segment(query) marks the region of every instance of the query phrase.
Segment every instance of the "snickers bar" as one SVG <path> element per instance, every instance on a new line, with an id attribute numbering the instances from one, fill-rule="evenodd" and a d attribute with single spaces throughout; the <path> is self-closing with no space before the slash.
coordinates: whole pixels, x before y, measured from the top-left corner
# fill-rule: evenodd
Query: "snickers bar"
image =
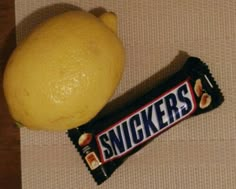
<path id="1" fill-rule="evenodd" d="M 189 57 L 180 71 L 174 74 L 159 85 L 155 87 L 145 95 L 137 99 L 116 112 L 97 120 L 93 120 L 84 125 L 74 129 L 68 130 L 68 135 L 77 150 L 81 156 L 88 169 L 97 183 L 100 184 L 110 177 L 111 175 L 128 157 L 136 152 L 157 136 L 186 118 L 210 111 L 219 106 L 224 100 L 223 96 L 219 88 L 211 74 L 207 65 L 198 58 Z"/>

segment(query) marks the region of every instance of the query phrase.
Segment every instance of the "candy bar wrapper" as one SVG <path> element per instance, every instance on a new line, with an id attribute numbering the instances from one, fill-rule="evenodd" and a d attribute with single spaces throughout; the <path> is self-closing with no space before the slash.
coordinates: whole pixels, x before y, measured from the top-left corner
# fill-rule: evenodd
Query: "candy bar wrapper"
<path id="1" fill-rule="evenodd" d="M 113 172 L 130 156 L 142 148 L 155 137 L 162 133 L 186 118 L 210 111 L 219 106 L 224 101 L 223 96 L 209 70 L 207 65 L 198 58 L 190 57 L 179 71 L 154 88 L 145 95 L 132 102 L 115 112 L 98 120 L 93 120 L 84 125 L 74 129 L 68 130 L 68 135 L 77 150 L 81 156 L 88 169 L 97 183 L 100 184 L 110 177 Z"/>

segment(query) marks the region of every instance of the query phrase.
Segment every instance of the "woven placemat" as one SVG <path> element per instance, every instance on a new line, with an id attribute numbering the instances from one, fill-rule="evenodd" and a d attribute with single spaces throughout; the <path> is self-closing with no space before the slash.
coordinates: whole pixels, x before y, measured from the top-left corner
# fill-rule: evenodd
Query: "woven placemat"
<path id="1" fill-rule="evenodd" d="M 225 102 L 216 110 L 184 121 L 160 136 L 139 152 L 126 161 L 105 183 L 97 187 L 72 144 L 63 132 L 36 132 L 21 128 L 22 189 L 46 189 L 105 188 L 109 189 L 116 188 L 128 188 L 195 189 L 234 189 L 236 185 L 236 104 L 235 99 L 236 89 L 235 85 L 236 81 L 235 73 L 236 69 L 236 1 L 232 0 L 182 0 L 178 1 L 172 0 L 142 0 L 138 1 L 132 0 L 128 1 L 96 0 L 83 1 L 69 0 L 65 1 L 55 0 L 48 1 L 40 0 L 16 0 L 15 4 L 17 29 L 16 27 L 17 42 L 21 41 L 33 27 L 50 16 L 58 14 L 68 10 L 80 8 L 88 11 L 99 12 L 102 8 L 117 13 L 119 20 L 119 35 L 124 44 L 126 51 L 126 58 L 125 73 L 113 99 L 117 99 L 113 104 L 112 109 L 142 94 L 162 79 L 179 69 L 181 64 L 186 58 L 185 51 L 190 55 L 200 57 L 203 61 L 207 62 L 225 97 Z M 108 113 L 111 109 L 111 105 L 104 110 Z"/>

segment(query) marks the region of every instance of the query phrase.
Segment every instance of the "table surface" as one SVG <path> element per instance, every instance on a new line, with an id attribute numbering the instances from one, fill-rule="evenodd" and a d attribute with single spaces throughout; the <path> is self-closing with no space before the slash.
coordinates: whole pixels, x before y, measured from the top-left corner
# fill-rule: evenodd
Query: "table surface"
<path id="1" fill-rule="evenodd" d="M 14 11 L 15 13 L 14 4 L 14 0 L 1 0 L 0 3 L 0 81 L 1 85 L 0 90 L 0 155 L 1 159 L 0 164 L 0 184 L 1 188 L 8 189 L 16 189 L 21 188 L 21 181 L 20 158 L 20 133 L 19 129 L 15 127 L 7 109 L 6 102 L 4 98 L 2 85 L 3 75 L 3 71 L 6 64 L 8 58 L 14 48 L 16 43 L 15 36 L 15 18 Z"/>

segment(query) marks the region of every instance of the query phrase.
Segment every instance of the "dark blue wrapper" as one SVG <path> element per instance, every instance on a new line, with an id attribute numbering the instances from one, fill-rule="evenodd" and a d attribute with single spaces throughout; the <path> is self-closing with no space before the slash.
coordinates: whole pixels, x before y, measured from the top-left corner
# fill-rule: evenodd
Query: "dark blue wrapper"
<path id="1" fill-rule="evenodd" d="M 145 95 L 124 106 L 119 110 L 98 120 L 93 120 L 84 125 L 74 129 L 68 130 L 67 134 L 82 158 L 88 169 L 97 183 L 100 184 L 110 177 L 115 170 L 131 155 L 138 151 L 157 136 L 186 118 L 210 111 L 219 106 L 224 100 L 223 96 L 219 88 L 211 74 L 207 65 L 198 58 L 190 56 L 187 60 L 181 70 L 171 76 L 162 83 L 155 87 Z"/>

